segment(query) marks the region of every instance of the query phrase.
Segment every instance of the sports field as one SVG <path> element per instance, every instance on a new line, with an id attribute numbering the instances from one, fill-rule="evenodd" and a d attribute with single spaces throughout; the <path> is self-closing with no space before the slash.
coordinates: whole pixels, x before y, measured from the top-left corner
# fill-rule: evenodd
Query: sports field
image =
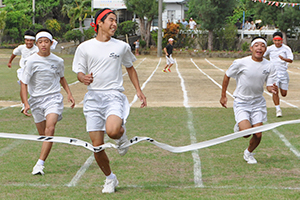
<path id="1" fill-rule="evenodd" d="M 262 142 L 255 151 L 258 164 L 249 166 L 243 159 L 243 151 L 248 145 L 249 139 L 240 138 L 224 143 L 199 150 L 175 154 L 159 148 L 147 142 L 141 142 L 130 147 L 129 151 L 124 157 L 120 157 L 115 149 L 107 149 L 106 151 L 110 158 L 112 170 L 117 176 L 120 183 L 115 194 L 102 194 L 101 189 L 105 178 L 94 160 L 92 152 L 84 148 L 65 144 L 55 143 L 45 165 L 45 176 L 32 176 L 31 171 L 39 156 L 41 146 L 41 142 L 0 138 L 0 199 L 300 199 L 300 139 L 299 132 L 300 124 L 281 126 L 275 129 L 264 132 Z M 232 79 L 228 89 L 228 109 L 222 108 L 219 103 L 223 75 L 234 59 L 177 57 L 171 73 L 163 73 L 162 69 L 165 64 L 165 58 L 146 56 L 138 56 L 134 65 L 138 73 L 141 86 L 148 102 L 148 108 L 139 108 L 140 102 L 134 98 L 135 91 L 124 69 L 123 73 L 125 92 L 131 105 L 131 112 L 126 125 L 128 137 L 141 136 L 148 136 L 160 142 L 175 146 L 183 146 L 208 140 L 232 133 L 235 122 L 232 108 L 233 100 L 232 96 L 236 83 Z M 12 70 L 6 66 L 12 50 L 0 50 L 0 133 L 37 134 L 33 119 L 20 114 L 19 87 L 16 76 L 19 58 L 14 59 Z M 72 55 L 59 55 L 65 59 L 65 75 L 77 104 L 76 108 L 70 110 L 69 103 L 65 102 L 64 118 L 56 125 L 56 136 L 72 137 L 91 142 L 85 130 L 85 121 L 82 111 L 82 101 L 87 87 L 77 82 L 76 75 L 71 71 Z M 289 67 L 290 83 L 288 95 L 281 103 L 283 114 L 282 118 L 275 118 L 275 110 L 270 95 L 265 93 L 268 109 L 268 123 L 290 120 L 300 119 L 300 84 L 300 61 L 296 61 Z M 107 138 L 107 142 L 115 142 Z"/>

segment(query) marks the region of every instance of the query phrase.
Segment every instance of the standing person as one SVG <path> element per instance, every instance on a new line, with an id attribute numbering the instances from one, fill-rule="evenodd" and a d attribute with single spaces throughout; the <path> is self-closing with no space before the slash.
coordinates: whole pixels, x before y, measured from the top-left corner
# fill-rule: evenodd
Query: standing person
<path id="1" fill-rule="evenodd" d="M 108 8 L 104 8 L 95 14 L 95 23 L 91 23 L 97 34 L 96 38 L 91 39 L 80 44 L 76 50 L 73 62 L 73 70 L 77 75 L 78 80 L 87 86 L 88 90 L 86 96 L 85 94 L 83 111 L 86 119 L 86 127 L 92 142 L 93 146 L 98 146 L 104 144 L 104 134 L 106 133 L 110 138 L 115 139 L 118 146 L 118 151 L 121 156 L 126 155 L 128 148 L 121 147 L 128 142 L 125 126 L 126 119 L 129 113 L 129 104 L 127 98 L 122 92 L 124 91 L 122 73 L 122 64 L 125 66 L 131 81 L 136 90 L 138 98 L 142 101 L 141 107 L 147 106 L 146 98 L 143 93 L 139 85 L 138 77 L 135 69 L 132 64 L 136 59 L 132 53 L 130 46 L 122 41 L 112 38 L 117 28 L 116 14 Z M 104 187 L 101 193 L 113 193 L 118 183 L 117 177 L 112 171 L 110 167 L 109 160 L 104 150 L 94 154 L 96 162 L 106 177 Z"/>
<path id="2" fill-rule="evenodd" d="M 190 24 L 183 18 L 181 23 L 184 27 L 185 28 Z"/>
<path id="3" fill-rule="evenodd" d="M 140 43 L 138 38 L 134 43 L 135 45 L 135 55 L 139 55 L 139 49 Z"/>
<path id="4" fill-rule="evenodd" d="M 16 56 L 20 55 L 21 57 L 19 63 L 20 68 L 17 71 L 18 82 L 21 88 L 21 86 L 22 82 L 20 82 L 23 70 L 25 65 L 24 62 L 26 58 L 35 53 L 38 52 L 38 47 L 34 45 L 35 41 L 35 34 L 33 31 L 29 30 L 27 30 L 26 32 L 25 30 L 24 36 L 25 44 L 20 45 L 16 48 L 14 49 L 12 54 L 10 58 L 8 63 L 8 67 L 11 68 L 12 62 Z M 24 108 L 24 103 L 22 100 L 22 106 L 21 113 L 23 112 Z M 21 95 L 21 90 L 20 91 L 20 97 Z"/>
<path id="5" fill-rule="evenodd" d="M 197 23 L 192 19 L 194 18 L 190 18 L 189 22 L 189 26 L 191 30 L 195 30 L 197 25 Z"/>
<path id="6" fill-rule="evenodd" d="M 248 56 L 240 59 L 235 60 L 226 72 L 224 76 L 220 102 L 223 107 L 227 108 L 227 102 L 226 91 L 231 77 L 236 79 L 236 88 L 233 94 L 234 98 L 234 105 L 233 105 L 236 123 L 234 130 L 235 132 L 263 125 L 263 122 L 267 121 L 267 113 L 266 102 L 263 96 L 264 84 L 266 81 L 266 88 L 271 93 L 278 93 L 278 88 L 276 85 L 276 71 L 271 62 L 263 58 L 264 53 L 267 48 L 267 43 L 265 39 L 261 37 L 256 37 L 252 40 L 250 49 L 252 52 L 252 56 Z M 253 156 L 253 151 L 256 149 L 260 142 L 262 137 L 262 132 L 253 134 L 248 147 L 244 152 L 244 159 L 249 164 L 256 164 L 257 160 Z"/>
<path id="7" fill-rule="evenodd" d="M 170 73 L 171 72 L 170 68 L 171 68 L 174 63 L 175 63 L 173 58 L 172 57 L 173 47 L 173 43 L 174 39 L 173 38 L 169 38 L 168 40 L 168 44 L 167 45 L 164 49 L 165 55 L 166 53 L 166 58 L 167 62 L 163 70 L 162 71 L 166 73 L 167 73 L 167 69 Z"/>
<path id="8" fill-rule="evenodd" d="M 36 35 L 36 43 L 39 51 L 26 59 L 24 68 L 21 79 L 22 84 L 21 87 L 21 96 L 25 106 L 23 113 L 27 116 L 32 116 L 27 112 L 31 109 L 35 124 L 40 135 L 45 136 L 52 136 L 54 135 L 56 123 L 62 119 L 63 105 L 63 97 L 60 92 L 61 88 L 61 84 L 68 96 L 68 101 L 72 103 L 71 108 L 75 106 L 75 102 L 64 75 L 64 63 L 63 59 L 51 53 L 50 50 L 51 46 L 54 42 L 52 33 L 46 29 L 40 29 Z M 32 175 L 44 175 L 44 163 L 48 156 L 52 147 L 52 142 L 43 142 L 40 156 L 36 164 L 33 168 Z M 30 98 L 27 101 L 28 93 L 30 94 Z"/>
<path id="9" fill-rule="evenodd" d="M 277 71 L 277 84 L 280 89 L 280 93 L 284 98 L 287 94 L 289 82 L 289 75 L 287 71 L 288 67 L 288 64 L 293 62 L 293 54 L 291 49 L 287 45 L 283 44 L 283 36 L 281 32 L 275 32 L 273 35 L 273 42 L 274 44 L 268 47 L 266 52 L 265 52 L 264 56 L 269 56 L 270 60 L 273 64 L 275 67 Z M 273 101 L 275 105 L 276 109 L 276 117 L 280 117 L 282 116 L 282 112 L 280 106 L 280 102 L 279 93 L 275 94 L 273 94 Z"/>
<path id="10" fill-rule="evenodd" d="M 240 19 L 237 19 L 237 21 L 234 25 L 238 28 L 236 29 L 242 29 L 242 22 L 241 24 Z"/>

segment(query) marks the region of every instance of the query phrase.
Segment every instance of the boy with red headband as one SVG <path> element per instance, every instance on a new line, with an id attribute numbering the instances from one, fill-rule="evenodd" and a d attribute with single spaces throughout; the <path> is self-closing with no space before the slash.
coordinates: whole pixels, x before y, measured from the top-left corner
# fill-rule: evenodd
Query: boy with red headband
<path id="1" fill-rule="evenodd" d="M 122 41 L 112 38 L 117 28 L 117 22 L 115 13 L 111 10 L 106 8 L 97 12 L 95 16 L 95 23 L 91 23 L 97 34 L 96 38 L 91 39 L 80 44 L 77 49 L 74 56 L 72 69 L 77 75 L 78 80 L 87 86 L 88 91 L 84 98 L 84 105 L 83 110 L 86 120 L 86 128 L 92 141 L 93 146 L 98 146 L 104 144 L 104 137 L 105 133 L 111 138 L 116 140 L 118 147 L 118 151 L 121 156 L 125 155 L 129 148 L 122 147 L 129 142 L 126 135 L 125 123 L 129 112 L 129 104 L 126 96 L 122 93 L 124 90 L 122 72 L 122 65 L 124 65 L 128 73 L 130 79 L 137 92 L 137 96 L 142 102 L 141 107 L 147 106 L 146 98 L 143 93 L 139 85 L 138 77 L 135 69 L 132 64 L 136 59 L 132 53 L 129 45 Z M 111 170 L 108 158 L 104 150 L 94 154 L 96 162 L 106 177 L 104 187 L 101 193 L 113 193 L 118 183 L 117 177 Z"/>
<path id="2" fill-rule="evenodd" d="M 287 94 L 289 82 L 289 76 L 287 71 L 288 67 L 288 63 L 292 63 L 293 61 L 293 54 L 291 50 L 287 45 L 283 44 L 283 36 L 281 32 L 275 32 L 273 35 L 273 42 L 274 44 L 268 47 L 266 52 L 265 52 L 264 56 L 269 56 L 270 60 L 273 64 L 275 67 L 277 71 L 277 76 L 278 80 L 277 85 L 280 89 L 280 93 L 284 98 Z M 276 117 L 280 117 L 282 116 L 282 112 L 280 108 L 280 100 L 278 92 L 277 94 L 273 94 L 273 101 L 275 105 L 276 109 Z"/>
<path id="3" fill-rule="evenodd" d="M 20 68 L 17 71 L 18 82 L 20 86 L 22 85 L 21 78 L 22 73 L 25 65 L 24 62 L 26 58 L 35 53 L 38 52 L 38 48 L 39 47 L 35 46 L 35 34 L 33 31 L 29 30 L 27 30 L 26 32 L 25 30 L 24 36 L 25 44 L 20 45 L 16 48 L 14 49 L 12 54 L 10 58 L 8 63 L 8 67 L 11 68 L 12 62 L 17 55 L 20 55 L 21 57 L 19 63 Z M 22 100 L 22 106 L 21 113 L 22 113 L 24 109 L 24 105 Z M 21 93 L 20 91 L 20 95 L 21 97 Z"/>

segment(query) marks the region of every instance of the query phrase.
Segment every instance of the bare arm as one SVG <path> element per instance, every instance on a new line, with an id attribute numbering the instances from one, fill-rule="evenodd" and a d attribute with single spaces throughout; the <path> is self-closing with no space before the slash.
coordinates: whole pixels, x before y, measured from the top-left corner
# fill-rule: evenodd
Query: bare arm
<path id="1" fill-rule="evenodd" d="M 163 49 L 166 55 L 166 56 L 170 56 L 169 55 L 167 52 L 166 47 Z"/>
<path id="2" fill-rule="evenodd" d="M 271 86 L 268 86 L 266 87 L 268 91 L 269 92 L 275 94 L 279 93 L 278 92 L 278 87 L 275 83 Z"/>
<path id="3" fill-rule="evenodd" d="M 220 102 L 223 107 L 227 108 L 227 101 L 226 92 L 229 84 L 230 78 L 231 77 L 229 77 L 225 74 L 223 79 L 222 88 L 221 97 Z"/>
<path id="4" fill-rule="evenodd" d="M 31 116 L 32 115 L 28 113 L 28 112 L 30 108 L 28 101 L 28 93 L 27 84 L 25 84 L 21 82 L 21 97 L 23 104 L 24 102 L 24 107 L 25 107 L 23 111 L 23 114 L 27 116 Z"/>
<path id="5" fill-rule="evenodd" d="M 11 68 L 11 64 L 13 60 L 16 56 L 17 55 L 12 54 L 10 58 L 8 63 L 8 67 Z"/>
<path id="6" fill-rule="evenodd" d="M 75 104 L 75 101 L 73 97 L 70 89 L 65 78 L 66 77 L 61 77 L 60 82 L 60 83 L 68 95 L 68 102 L 71 102 L 72 103 L 71 108 L 74 108 Z"/>
<path id="7" fill-rule="evenodd" d="M 284 61 L 290 63 L 294 62 L 293 61 L 293 60 L 286 58 L 285 58 L 280 55 L 279 54 L 279 58 Z"/>
<path id="8" fill-rule="evenodd" d="M 87 74 L 87 75 L 81 72 L 80 72 L 77 74 L 77 78 L 78 80 L 86 85 L 90 85 L 93 81 L 93 74 L 91 73 L 92 74 Z"/>
<path id="9" fill-rule="evenodd" d="M 136 90 L 138 98 L 139 98 L 141 102 L 142 102 L 141 107 L 142 108 L 147 106 L 147 103 L 146 98 L 142 91 L 140 87 L 138 77 L 135 69 L 133 66 L 129 68 L 126 68 L 127 71 L 130 79 Z"/>

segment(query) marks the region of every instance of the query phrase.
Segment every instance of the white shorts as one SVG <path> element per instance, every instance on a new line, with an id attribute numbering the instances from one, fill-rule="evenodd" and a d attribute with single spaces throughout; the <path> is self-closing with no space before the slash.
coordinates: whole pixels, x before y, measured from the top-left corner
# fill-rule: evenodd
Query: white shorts
<path id="1" fill-rule="evenodd" d="M 83 110 L 86 120 L 86 128 L 87 132 L 96 131 L 105 131 L 105 125 L 107 118 L 111 115 L 115 115 L 119 117 L 123 120 L 124 125 L 129 114 L 130 108 L 129 103 L 126 96 L 122 93 L 118 91 L 88 91 L 84 98 L 84 105 Z"/>
<path id="2" fill-rule="evenodd" d="M 287 71 L 281 72 L 283 71 L 278 71 L 277 74 L 277 86 L 283 90 L 288 90 L 289 82 L 289 75 Z"/>
<path id="3" fill-rule="evenodd" d="M 253 125 L 267 121 L 267 111 L 266 102 L 263 96 L 249 101 L 242 100 L 238 98 L 235 98 L 233 107 L 234 109 L 235 119 L 237 123 L 238 123 L 244 120 L 247 120 Z"/>
<path id="4" fill-rule="evenodd" d="M 30 107 L 34 120 L 35 123 L 39 123 L 46 120 L 46 116 L 49 114 L 53 113 L 58 114 L 58 120 L 59 122 L 62 118 L 62 114 L 64 105 L 63 104 L 63 97 L 61 93 L 54 93 L 56 94 L 52 94 L 40 97 L 30 97 L 28 101 L 30 106 Z"/>
<path id="5" fill-rule="evenodd" d="M 20 82 L 22 75 L 23 71 L 23 68 L 19 68 L 17 71 L 17 75 L 18 81 L 17 80 L 18 84 L 20 84 Z"/>
<path id="6" fill-rule="evenodd" d="M 167 61 L 167 65 L 174 64 L 175 63 L 173 57 L 172 59 L 172 54 L 168 57 L 166 56 Z"/>

